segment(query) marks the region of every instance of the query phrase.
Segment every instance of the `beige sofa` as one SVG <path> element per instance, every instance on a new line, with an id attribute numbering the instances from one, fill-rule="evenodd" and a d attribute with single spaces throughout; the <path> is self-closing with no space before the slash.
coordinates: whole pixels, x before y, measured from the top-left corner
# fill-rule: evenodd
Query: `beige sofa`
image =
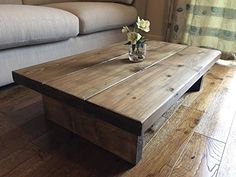
<path id="1" fill-rule="evenodd" d="M 0 87 L 13 82 L 11 74 L 12 71 L 21 68 L 64 57 L 76 54 L 93 49 L 102 47 L 124 40 L 124 36 L 120 31 L 123 25 L 132 25 L 137 20 L 137 8 L 140 16 L 144 14 L 144 8 L 145 0 L 137 0 L 133 4 L 133 0 L 90 0 L 94 2 L 83 0 L 0 0 Z"/>

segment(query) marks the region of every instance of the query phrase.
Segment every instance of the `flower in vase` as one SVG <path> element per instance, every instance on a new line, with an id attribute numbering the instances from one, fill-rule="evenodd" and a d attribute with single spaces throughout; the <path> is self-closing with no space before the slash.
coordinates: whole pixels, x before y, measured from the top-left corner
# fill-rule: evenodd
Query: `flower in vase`
<path id="1" fill-rule="evenodd" d="M 150 31 L 150 21 L 142 19 L 141 20 L 139 16 L 136 24 L 138 28 L 139 29 L 143 31 L 148 32 Z"/>
<path id="2" fill-rule="evenodd" d="M 128 36 L 128 40 L 132 45 L 136 45 L 137 43 L 142 37 L 139 33 L 135 32 L 130 32 L 126 35 Z"/>
<path id="3" fill-rule="evenodd" d="M 124 26 L 122 30 L 122 33 L 128 33 L 129 32 L 129 28 L 126 26 Z"/>
<path id="4" fill-rule="evenodd" d="M 127 41 L 126 45 L 129 45 L 129 60 L 133 62 L 139 62 L 144 60 L 146 55 L 146 43 L 145 45 L 146 40 L 144 36 L 142 35 L 144 31 L 145 32 L 149 32 L 150 30 L 150 23 L 148 20 L 140 19 L 140 17 L 138 17 L 137 21 L 134 25 L 130 27 L 126 26 L 123 27 L 122 32 L 122 33 L 126 33 L 128 42 Z"/>
<path id="5" fill-rule="evenodd" d="M 143 31 L 145 32 L 149 32 L 150 30 L 150 22 L 148 20 L 140 19 L 140 17 L 138 17 L 137 22 L 136 22 L 134 27 L 132 28 L 127 27 L 129 26 L 124 26 L 122 29 L 122 33 L 126 33 L 127 34 L 128 42 L 127 44 L 133 45 L 137 45 L 137 47 L 142 46 L 145 42 L 146 41 L 144 37 L 141 32 Z"/>

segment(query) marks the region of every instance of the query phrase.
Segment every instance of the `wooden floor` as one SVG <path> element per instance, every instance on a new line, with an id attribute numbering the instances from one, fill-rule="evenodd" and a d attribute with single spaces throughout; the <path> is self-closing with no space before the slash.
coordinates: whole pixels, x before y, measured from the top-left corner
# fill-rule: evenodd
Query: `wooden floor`
<path id="1" fill-rule="evenodd" d="M 215 64 L 205 77 L 202 89 L 200 92 L 188 94 L 181 99 L 166 113 L 161 118 L 152 128 L 145 133 L 145 140 L 152 139 L 146 145 L 144 150 L 143 157 L 139 164 L 133 167 L 122 160 L 57 126 L 49 122 L 44 120 L 44 114 L 40 95 L 35 92 L 21 86 L 12 86 L 1 88 L 0 93 L 0 177 L 97 177 L 118 176 L 141 177 L 190 177 L 194 176 L 205 177 L 211 176 L 228 177 L 236 177 L 236 67 L 233 65 L 222 64 Z"/>

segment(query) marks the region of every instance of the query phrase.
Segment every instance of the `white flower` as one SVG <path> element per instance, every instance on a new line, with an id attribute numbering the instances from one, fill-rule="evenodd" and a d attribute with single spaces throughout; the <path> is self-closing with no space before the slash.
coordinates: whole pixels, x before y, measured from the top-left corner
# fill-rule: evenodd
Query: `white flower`
<path id="1" fill-rule="evenodd" d="M 131 42 L 132 45 L 135 45 L 142 37 L 139 33 L 135 32 L 130 32 L 126 35 L 128 36 L 128 41 Z"/>
<path id="2" fill-rule="evenodd" d="M 138 20 L 136 24 L 137 24 L 138 29 L 142 30 L 146 32 L 149 32 L 150 30 L 150 21 L 142 19 L 141 20 L 139 16 L 138 19 Z"/>
<path id="3" fill-rule="evenodd" d="M 122 33 L 128 33 L 130 31 L 128 27 L 126 26 L 124 26 L 122 30 Z"/>

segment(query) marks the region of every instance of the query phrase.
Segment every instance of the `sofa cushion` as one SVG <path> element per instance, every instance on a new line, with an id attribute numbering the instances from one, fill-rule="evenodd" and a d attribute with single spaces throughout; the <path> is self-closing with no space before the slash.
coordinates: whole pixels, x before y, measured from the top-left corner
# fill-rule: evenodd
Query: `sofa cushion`
<path id="1" fill-rule="evenodd" d="M 58 9 L 46 7 L 33 6 L 23 5 L 0 5 L 0 49 L 4 49 L 9 48 L 21 46 L 37 44 L 52 42 L 64 40 L 69 38 L 77 36 L 79 32 L 79 22 L 78 18 L 74 15 L 68 12 Z"/>
<path id="2" fill-rule="evenodd" d="M 132 4 L 133 2 L 133 0 L 80 0 L 83 1 L 87 1 L 100 2 L 114 2 L 126 4 Z"/>
<path id="3" fill-rule="evenodd" d="M 127 4 L 132 4 L 133 2 L 133 0 L 23 0 L 24 5 L 25 4 L 32 5 L 39 5 L 53 3 L 67 2 L 86 1 L 101 2 L 115 2 Z"/>
<path id="4" fill-rule="evenodd" d="M 125 25 L 129 25 L 134 24 L 137 18 L 137 13 L 136 9 L 132 6 L 130 6 L 122 4 L 115 3 L 97 2 L 66 2 L 64 3 L 57 3 L 45 5 L 47 6 L 62 9 L 72 13 L 78 17 L 80 22 L 80 34 L 87 34 L 100 31 L 115 29 L 120 28 Z"/>
<path id="5" fill-rule="evenodd" d="M 69 2 L 77 2 L 80 0 L 23 0 L 23 4 L 30 5 L 40 5 L 54 3 Z"/>
<path id="6" fill-rule="evenodd" d="M 0 4 L 22 4 L 22 0 L 0 0 Z"/>

